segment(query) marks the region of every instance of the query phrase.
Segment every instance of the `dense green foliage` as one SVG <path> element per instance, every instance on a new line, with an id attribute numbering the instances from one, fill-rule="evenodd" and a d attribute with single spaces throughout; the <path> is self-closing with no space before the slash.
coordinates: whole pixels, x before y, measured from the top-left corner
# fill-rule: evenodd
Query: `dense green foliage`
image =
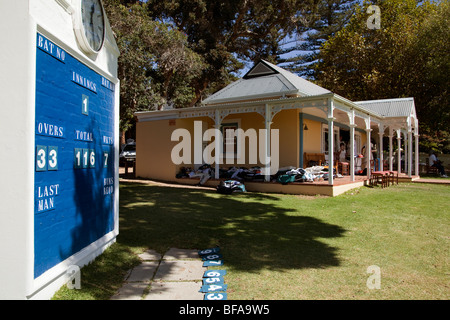
<path id="1" fill-rule="evenodd" d="M 448 88 L 450 87 L 450 64 L 449 53 L 450 24 L 449 20 L 450 6 L 448 2 L 423 2 L 419 6 L 415 0 L 386 0 L 379 4 L 381 12 L 381 29 L 369 29 L 366 24 L 369 15 L 365 11 L 370 3 L 358 6 L 348 25 L 325 43 L 321 49 L 315 75 L 320 85 L 353 101 L 402 97 L 414 97 L 420 128 L 422 150 L 431 148 L 450 151 L 449 128 L 450 116 Z"/>
<path id="2" fill-rule="evenodd" d="M 181 108 L 195 106 L 204 98 L 229 84 L 247 63 L 263 58 L 275 63 L 284 62 L 284 66 L 292 71 L 315 80 L 322 86 L 353 101 L 414 96 L 419 119 L 422 151 L 435 150 L 450 152 L 450 139 L 449 78 L 450 68 L 449 27 L 450 5 L 448 1 L 387 0 L 358 2 L 350 0 L 282 0 L 268 1 L 244 0 L 218 1 L 196 0 L 141 1 L 127 0 L 103 0 L 121 53 L 119 60 L 119 78 L 121 82 L 121 130 L 126 131 L 134 124 L 133 113 L 140 110 L 159 110 L 163 108 Z M 379 4 L 381 12 L 381 29 L 369 29 L 366 24 L 370 14 L 365 11 L 371 3 Z M 293 46 L 285 46 L 287 40 L 298 44 Z"/>
<path id="3" fill-rule="evenodd" d="M 120 51 L 119 61 L 118 76 L 121 82 L 121 108 L 120 112 L 121 130 L 125 131 L 132 125 L 134 118 L 133 113 L 140 110 L 159 109 L 165 106 L 183 106 L 193 98 L 194 90 L 190 85 L 190 80 L 199 76 L 204 65 L 202 57 L 191 50 L 187 44 L 187 39 L 184 34 L 167 24 L 148 19 L 145 4 L 134 4 L 126 6 L 122 5 L 119 0 L 104 0 L 105 8 Z"/>

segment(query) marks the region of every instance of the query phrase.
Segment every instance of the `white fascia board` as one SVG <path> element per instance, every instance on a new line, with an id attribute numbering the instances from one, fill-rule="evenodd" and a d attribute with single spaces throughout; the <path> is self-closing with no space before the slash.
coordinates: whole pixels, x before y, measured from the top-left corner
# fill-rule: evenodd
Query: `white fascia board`
<path id="1" fill-rule="evenodd" d="M 358 111 L 365 113 L 370 116 L 376 118 L 383 121 L 384 117 L 380 115 L 375 113 L 372 111 L 365 108 L 350 100 L 336 94 L 333 94 L 333 99 L 337 100 L 339 102 L 343 103 L 351 108 L 355 109 Z"/>
<path id="2" fill-rule="evenodd" d="M 145 111 L 137 112 L 134 114 L 138 119 L 140 121 L 149 121 L 171 119 L 175 119 L 180 118 L 180 114 L 203 110 L 203 111 L 234 107 L 236 108 L 249 106 L 269 104 L 273 106 L 281 104 L 292 103 L 300 103 L 327 98 L 331 98 L 351 109 L 353 109 L 359 113 L 365 114 L 371 117 L 371 121 L 379 123 L 387 119 L 347 99 L 333 93 L 327 93 L 321 95 L 287 98 L 259 100 L 242 102 L 238 101 L 234 101 L 227 100 L 226 103 L 219 103 L 212 105 L 206 104 L 200 107 L 195 107 L 179 109 L 154 111 Z"/>
<path id="3" fill-rule="evenodd" d="M 145 111 L 135 112 L 134 114 L 140 122 L 160 120 L 173 119 L 181 118 L 180 114 L 201 111 L 209 111 L 219 109 L 239 108 L 253 106 L 263 106 L 266 104 L 273 106 L 290 103 L 300 103 L 304 102 L 317 101 L 332 97 L 332 93 L 322 94 L 323 95 L 299 97 L 275 99 L 271 100 L 270 99 L 240 102 L 233 102 L 221 104 L 207 105 L 196 107 L 177 109 L 153 111 Z"/>
<path id="4" fill-rule="evenodd" d="M 237 107 L 241 106 L 245 107 L 257 105 L 263 105 L 268 104 L 272 106 L 281 104 L 292 103 L 298 103 L 317 100 L 321 100 L 325 98 L 329 98 L 333 96 L 330 92 L 326 94 L 318 95 L 286 98 L 270 99 L 250 101 L 240 102 L 239 101 L 212 105 L 206 105 L 202 108 L 209 107 L 216 107 L 220 108 L 231 107 Z"/>
<path id="5" fill-rule="evenodd" d="M 406 98 L 399 98 L 385 99 L 381 99 L 369 100 L 359 101 L 355 102 L 356 104 L 365 103 L 386 102 L 390 102 L 403 101 L 413 101 L 413 99 L 412 97 L 408 97 Z"/>
<path id="6" fill-rule="evenodd" d="M 264 94 L 250 95 L 243 97 L 230 98 L 220 99 L 216 99 L 212 101 L 208 101 L 203 105 L 207 106 L 212 104 L 216 105 L 217 104 L 230 103 L 243 102 L 241 101 L 260 99 L 270 98 L 274 98 L 274 94 L 273 92 L 269 94 Z M 287 91 L 279 92 L 279 95 L 282 96 L 295 94 L 299 94 L 299 90 L 289 90 L 291 91 Z"/>

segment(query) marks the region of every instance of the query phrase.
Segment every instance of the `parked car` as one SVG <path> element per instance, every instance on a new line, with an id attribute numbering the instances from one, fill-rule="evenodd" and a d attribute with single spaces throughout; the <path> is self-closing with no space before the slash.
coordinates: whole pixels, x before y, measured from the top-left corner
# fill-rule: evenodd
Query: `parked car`
<path id="1" fill-rule="evenodd" d="M 134 143 L 129 143 L 124 146 L 121 153 L 119 155 L 119 164 L 120 166 L 124 166 L 127 161 L 130 162 L 135 161 L 136 159 L 136 144 Z"/>

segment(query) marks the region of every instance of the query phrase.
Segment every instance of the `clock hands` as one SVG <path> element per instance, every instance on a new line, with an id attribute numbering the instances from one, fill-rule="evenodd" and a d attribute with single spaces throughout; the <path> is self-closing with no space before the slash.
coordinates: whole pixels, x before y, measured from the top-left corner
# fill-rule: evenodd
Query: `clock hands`
<path id="1" fill-rule="evenodd" d="M 95 46 L 94 39 L 95 35 L 94 26 L 94 22 L 93 20 L 95 11 L 95 7 L 94 3 L 91 4 L 90 19 L 90 24 L 92 37 L 91 40 L 92 42 L 91 44 L 94 48 Z"/>

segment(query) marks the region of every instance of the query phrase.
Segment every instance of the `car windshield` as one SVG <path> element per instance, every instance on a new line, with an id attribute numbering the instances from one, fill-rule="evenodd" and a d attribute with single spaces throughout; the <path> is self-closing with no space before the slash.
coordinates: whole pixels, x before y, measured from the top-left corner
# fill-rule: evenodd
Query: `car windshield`
<path id="1" fill-rule="evenodd" d="M 134 145 L 128 145 L 124 147 L 123 151 L 136 151 L 136 146 Z"/>

